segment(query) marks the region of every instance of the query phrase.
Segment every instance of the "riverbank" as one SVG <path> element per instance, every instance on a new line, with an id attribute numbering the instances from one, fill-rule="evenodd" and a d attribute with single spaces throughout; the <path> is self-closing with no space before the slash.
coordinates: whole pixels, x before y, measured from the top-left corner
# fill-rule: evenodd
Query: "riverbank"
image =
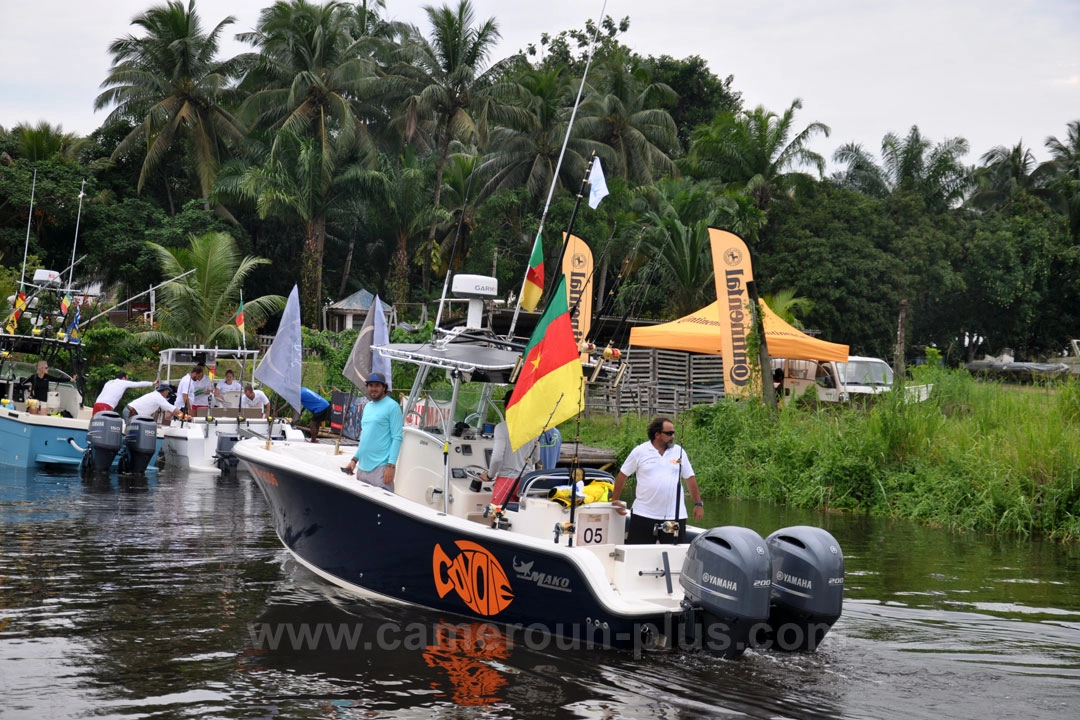
<path id="1" fill-rule="evenodd" d="M 1080 538 L 1080 382 L 1071 379 L 1036 391 L 977 381 L 964 371 L 922 372 L 916 382 L 934 382 L 932 397 L 921 403 L 904 403 L 888 395 L 870 407 L 794 405 L 776 414 L 756 403 L 727 403 L 698 407 L 678 417 L 677 440 L 687 449 L 705 496 L 776 502 L 800 506 L 912 519 L 935 526 L 954 529 L 1044 536 L 1067 541 Z M 594 418 L 582 423 L 582 442 L 613 449 L 620 463 L 632 447 L 644 439 L 647 420 Z"/>

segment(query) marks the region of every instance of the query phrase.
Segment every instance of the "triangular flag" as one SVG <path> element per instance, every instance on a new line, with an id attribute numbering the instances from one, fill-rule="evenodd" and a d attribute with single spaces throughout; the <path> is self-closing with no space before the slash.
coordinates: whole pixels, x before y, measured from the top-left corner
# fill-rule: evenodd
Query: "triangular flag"
<path id="1" fill-rule="evenodd" d="M 241 334 L 245 334 L 245 325 L 244 304 L 241 298 L 235 320 L 236 325 Z"/>
<path id="2" fill-rule="evenodd" d="M 294 285 L 287 301 L 277 333 L 269 350 L 254 372 L 254 378 L 272 389 L 289 403 L 297 412 L 302 412 L 300 393 L 302 377 L 302 342 L 298 288 Z"/>

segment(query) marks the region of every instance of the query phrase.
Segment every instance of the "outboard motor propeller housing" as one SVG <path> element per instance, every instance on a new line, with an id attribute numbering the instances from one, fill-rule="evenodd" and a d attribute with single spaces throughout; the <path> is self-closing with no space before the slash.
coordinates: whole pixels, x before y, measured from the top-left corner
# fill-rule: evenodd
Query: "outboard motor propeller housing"
<path id="1" fill-rule="evenodd" d="M 123 421 L 118 413 L 111 411 L 104 411 L 98 413 L 91 418 L 87 434 L 88 446 L 84 454 L 81 466 L 85 471 L 103 473 L 108 472 L 123 442 Z"/>
<path id="2" fill-rule="evenodd" d="M 217 436 L 217 443 L 215 457 L 216 464 L 220 471 L 223 477 L 235 477 L 239 460 L 233 451 L 233 447 L 238 443 L 240 438 L 238 434 L 229 434 L 219 433 Z"/>
<path id="3" fill-rule="evenodd" d="M 144 474 L 147 468 L 154 457 L 157 450 L 157 424 L 153 418 L 142 416 L 137 416 L 128 422 L 118 468 L 119 472 L 126 474 Z"/>
<path id="4" fill-rule="evenodd" d="M 772 568 L 771 608 L 769 618 L 769 647 L 782 650 L 807 651 L 815 650 L 842 612 L 844 581 L 844 560 L 839 544 L 831 534 L 820 528 L 808 526 L 795 526 L 779 530 L 769 535 L 766 541 L 770 552 Z"/>
<path id="5" fill-rule="evenodd" d="M 680 583 L 685 593 L 683 604 L 686 615 L 686 631 L 683 639 L 689 646 L 702 648 L 727 657 L 735 657 L 751 646 L 758 629 L 769 617 L 770 573 L 770 559 L 766 543 L 759 534 L 748 528 L 725 526 L 710 529 L 694 538 L 686 555 L 680 576 Z"/>

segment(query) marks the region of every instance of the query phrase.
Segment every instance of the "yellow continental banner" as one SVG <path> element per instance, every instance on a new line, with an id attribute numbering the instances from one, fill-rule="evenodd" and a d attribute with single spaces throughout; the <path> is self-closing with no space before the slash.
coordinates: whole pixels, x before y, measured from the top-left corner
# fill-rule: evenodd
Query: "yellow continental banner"
<path id="1" fill-rule="evenodd" d="M 564 256 L 562 271 L 567 278 L 568 302 L 571 313 L 571 321 L 575 342 L 578 343 L 589 334 L 593 309 L 592 294 L 593 256 L 591 250 L 584 240 L 571 234 Z M 567 233 L 563 233 L 564 243 Z"/>
<path id="2" fill-rule="evenodd" d="M 749 398 L 755 389 L 754 376 L 748 350 L 748 339 L 752 330 L 752 320 L 747 284 L 753 281 L 753 276 L 749 251 L 741 238 L 730 232 L 709 228 L 718 304 L 724 378 L 724 391 L 727 398 Z"/>

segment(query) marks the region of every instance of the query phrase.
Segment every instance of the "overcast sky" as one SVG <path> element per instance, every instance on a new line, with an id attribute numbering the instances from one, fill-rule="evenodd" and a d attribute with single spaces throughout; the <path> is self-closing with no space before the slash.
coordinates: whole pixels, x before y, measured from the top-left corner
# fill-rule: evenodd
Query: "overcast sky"
<path id="1" fill-rule="evenodd" d="M 632 21 L 622 41 L 643 55 L 702 56 L 717 76 L 731 75 L 748 108 L 760 104 L 779 114 L 798 96 L 804 107 L 795 117 L 798 129 L 815 120 L 831 127 L 832 137 L 817 139 L 811 147 L 829 157 L 838 145 L 855 141 L 877 155 L 883 135 L 891 131 L 904 136 L 914 123 L 934 142 L 961 135 L 970 141 L 969 164 L 995 145 L 1012 146 L 1023 139 L 1040 160 L 1048 158 L 1043 143 L 1050 134 L 1065 139 L 1067 122 L 1080 119 L 1080 0 L 609 0 L 605 14 Z M 100 125 L 107 112 L 93 113 L 93 101 L 112 61 L 106 50 L 111 41 L 132 31 L 129 20 L 154 4 L 153 0 L 12 0 L 4 3 L 5 34 L 0 44 L 0 127 L 43 120 L 84 135 Z M 496 17 L 503 38 L 496 56 L 502 57 L 539 40 L 541 33 L 583 26 L 586 19 L 599 17 L 603 0 L 472 0 L 478 18 Z M 197 4 L 207 29 L 231 13 L 237 22 L 227 30 L 223 53 L 232 55 L 246 48 L 231 39 L 235 33 L 252 29 L 266 0 L 203 0 Z M 390 17 L 427 27 L 421 1 L 388 0 Z"/>

